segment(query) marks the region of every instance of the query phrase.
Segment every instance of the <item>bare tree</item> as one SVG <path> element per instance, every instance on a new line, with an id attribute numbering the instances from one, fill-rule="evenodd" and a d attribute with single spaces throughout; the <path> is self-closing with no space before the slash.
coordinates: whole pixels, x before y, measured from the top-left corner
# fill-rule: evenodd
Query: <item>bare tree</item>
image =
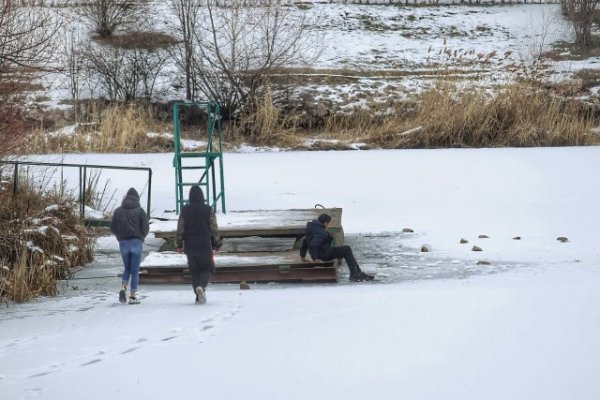
<path id="1" fill-rule="evenodd" d="M 62 47 L 62 55 L 64 59 L 65 66 L 64 73 L 69 80 L 69 84 L 72 100 L 79 100 L 80 90 L 80 83 L 84 60 L 82 50 L 82 42 L 76 30 L 73 29 L 64 33 Z"/>
<path id="2" fill-rule="evenodd" d="M 179 65 L 186 73 L 186 90 L 188 98 L 194 98 L 197 92 L 207 98 L 219 101 L 226 116 L 234 116 L 242 105 L 252 104 L 253 101 L 268 84 L 274 71 L 278 68 L 294 65 L 302 65 L 315 59 L 318 52 L 315 39 L 308 34 L 305 12 L 295 7 L 290 7 L 277 0 L 229 0 L 224 6 L 219 7 L 216 0 L 208 0 L 204 5 L 198 0 L 172 0 L 176 9 L 184 11 L 179 18 L 182 47 Z M 188 91 L 187 85 L 193 86 Z"/>
<path id="3" fill-rule="evenodd" d="M 78 7 L 78 13 L 87 20 L 90 25 L 92 31 L 102 37 L 108 37 L 120 29 L 126 29 L 135 26 L 137 23 L 146 19 L 148 10 L 148 0 L 89 0 Z"/>
<path id="4" fill-rule="evenodd" d="M 87 68 L 91 72 L 90 78 L 99 82 L 100 86 L 111 100 L 133 101 L 139 99 L 150 100 L 153 94 L 156 81 L 167 59 L 164 49 L 145 49 L 141 48 L 125 49 L 108 45 L 102 46 L 89 45 L 85 52 L 84 57 L 87 63 Z"/>
<path id="5" fill-rule="evenodd" d="M 232 0 L 227 7 L 217 8 L 215 0 L 209 0 L 207 4 L 209 27 L 209 32 L 197 38 L 201 45 L 202 57 L 195 67 L 199 70 L 200 80 L 199 84 L 202 92 L 221 101 L 225 110 L 234 113 L 241 105 L 258 96 L 260 91 L 270 80 L 274 68 L 306 63 L 309 55 L 314 55 L 315 44 L 310 38 L 306 29 L 305 13 L 295 8 L 291 8 L 276 0 Z"/>
<path id="6" fill-rule="evenodd" d="M 180 44 L 172 49 L 171 53 L 179 68 L 184 73 L 185 77 L 186 100 L 192 100 L 196 98 L 196 78 L 194 65 L 198 56 L 194 41 L 196 32 L 199 28 L 199 19 L 204 8 L 204 0 L 170 0 L 170 6 L 178 20 L 178 25 L 176 29 L 179 31 L 180 39 Z"/>
<path id="7" fill-rule="evenodd" d="M 16 66 L 30 68 L 43 68 L 52 57 L 50 49 L 54 44 L 53 40 L 61 25 L 59 19 L 49 11 L 38 8 L 21 7 L 15 0 L 0 0 L 0 68 L 11 66 Z"/>
<path id="8" fill-rule="evenodd" d="M 55 36 L 61 26 L 60 19 L 49 10 L 32 7 L 23 7 L 14 0 L 0 0 L 0 155 L 7 154 L 15 150 L 21 143 L 24 137 L 23 132 L 23 101 L 25 91 L 31 87 L 31 82 L 36 72 L 48 69 L 51 64 Z"/>
<path id="9" fill-rule="evenodd" d="M 586 46 L 590 45 L 592 27 L 594 20 L 594 15 L 600 1 L 600 0 L 560 0 L 562 12 L 572 21 L 576 37 L 576 43 Z"/>

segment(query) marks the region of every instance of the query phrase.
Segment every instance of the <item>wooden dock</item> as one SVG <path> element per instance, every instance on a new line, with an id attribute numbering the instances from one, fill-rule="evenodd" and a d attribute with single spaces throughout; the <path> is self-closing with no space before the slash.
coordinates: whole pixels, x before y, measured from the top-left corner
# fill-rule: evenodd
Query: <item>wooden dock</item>
<path id="1" fill-rule="evenodd" d="M 337 269 L 333 262 L 325 263 L 304 262 L 300 258 L 297 250 L 293 251 L 270 253 L 220 253 L 215 256 L 216 273 L 211 276 L 210 282 L 216 283 L 239 282 L 243 281 L 252 282 L 268 282 L 272 281 L 287 282 L 337 282 Z M 140 268 L 140 282 L 145 283 L 191 283 L 191 277 L 185 255 L 174 252 L 152 252 L 144 260 Z"/>
<path id="2" fill-rule="evenodd" d="M 343 229 L 341 224 L 342 208 L 320 209 L 314 208 L 312 209 L 270 210 L 236 211 L 217 216 L 220 236 L 224 238 L 238 238 L 254 236 L 263 237 L 289 237 L 298 238 L 303 236 L 307 222 L 318 218 L 319 214 L 326 213 L 332 216 L 332 223 L 329 230 L 339 246 L 343 243 Z M 176 215 L 173 219 L 161 220 L 152 223 L 150 229 L 157 238 L 169 239 L 175 237 L 177 222 Z"/>
<path id="3" fill-rule="evenodd" d="M 223 249 L 215 257 L 216 272 L 211 276 L 211 282 L 219 283 L 232 282 L 337 282 L 337 263 L 332 262 L 326 263 L 305 262 L 300 259 L 299 252 L 300 243 L 304 235 L 306 223 L 324 213 L 332 216 L 332 225 L 329 230 L 338 246 L 344 242 L 343 228 L 341 224 L 342 208 L 320 209 L 309 209 L 239 211 L 217 216 L 220 234 L 224 239 Z M 140 283 L 190 283 L 191 279 L 185 255 L 170 251 L 150 253 L 143 261 L 140 270 Z M 172 218 L 156 221 L 149 226 L 155 237 L 169 240 L 175 237 L 177 222 L 175 214 Z"/>

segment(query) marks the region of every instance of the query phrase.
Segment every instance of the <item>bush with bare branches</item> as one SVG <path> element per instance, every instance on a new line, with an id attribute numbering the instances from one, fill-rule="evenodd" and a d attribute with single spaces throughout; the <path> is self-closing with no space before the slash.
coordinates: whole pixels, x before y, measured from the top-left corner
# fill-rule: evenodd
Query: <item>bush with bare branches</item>
<path id="1" fill-rule="evenodd" d="M 90 44 L 84 51 L 83 57 L 90 73 L 89 79 L 96 81 L 111 100 L 124 101 L 128 102 L 140 99 L 149 101 L 152 97 L 157 79 L 167 60 L 165 50 L 161 49 L 131 48 L 124 48 L 120 46 L 115 46 L 109 43 L 104 45 Z"/>
<path id="2" fill-rule="evenodd" d="M 600 0 L 560 0 L 562 13 L 572 21 L 576 37 L 576 43 L 587 47 L 590 43 L 592 34 L 592 27 L 596 11 L 600 2 Z"/>
<path id="3" fill-rule="evenodd" d="M 54 44 L 53 40 L 61 25 L 60 21 L 52 11 L 22 7 L 13 0 L 0 0 L 0 156 L 12 153 L 23 143 L 23 96 L 26 91 L 31 88 L 33 73 L 47 67 L 52 55 L 52 51 Z"/>
<path id="4" fill-rule="evenodd" d="M 318 42 L 308 30 L 304 11 L 275 0 L 231 0 L 221 7 L 216 0 L 203 1 L 199 0 L 171 0 L 172 7 L 178 17 L 181 42 L 179 51 L 174 53 L 176 59 L 186 78 L 186 91 L 189 97 L 200 95 L 207 99 L 217 100 L 221 104 L 223 113 L 226 118 L 236 116 L 241 107 L 247 108 L 260 101 L 270 83 L 274 69 L 289 65 L 300 65 L 309 63 L 314 60 L 319 53 Z"/>
<path id="5" fill-rule="evenodd" d="M 148 13 L 148 0 L 88 0 L 78 7 L 77 11 L 83 18 L 87 20 L 92 31 L 101 37 L 108 37 L 120 30 L 125 30 L 129 28 L 134 27 L 141 21 L 146 21 Z"/>

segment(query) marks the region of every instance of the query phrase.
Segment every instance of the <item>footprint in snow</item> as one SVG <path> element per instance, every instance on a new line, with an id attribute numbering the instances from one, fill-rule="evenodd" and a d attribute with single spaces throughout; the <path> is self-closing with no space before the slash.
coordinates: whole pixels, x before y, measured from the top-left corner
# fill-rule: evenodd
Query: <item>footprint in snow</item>
<path id="1" fill-rule="evenodd" d="M 135 351 L 139 349 L 139 347 L 134 347 L 130 348 L 120 353 L 122 355 L 130 353 Z"/>
<path id="2" fill-rule="evenodd" d="M 90 361 L 82 364 L 79 366 L 87 366 L 98 363 L 102 361 L 102 359 L 94 359 Z"/>
<path id="3" fill-rule="evenodd" d="M 29 376 L 28 379 L 32 379 L 48 375 L 56 371 L 47 371 L 39 373 Z"/>

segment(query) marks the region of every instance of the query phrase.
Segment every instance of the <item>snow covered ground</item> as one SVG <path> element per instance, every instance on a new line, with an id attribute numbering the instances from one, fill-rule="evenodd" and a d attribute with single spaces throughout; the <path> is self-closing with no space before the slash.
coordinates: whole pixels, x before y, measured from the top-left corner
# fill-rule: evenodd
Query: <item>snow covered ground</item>
<path id="1" fill-rule="evenodd" d="M 328 84 L 324 83 L 310 84 L 298 90 L 311 92 L 319 100 L 328 100 L 341 105 L 357 105 L 372 97 L 384 101 L 390 98 L 403 98 L 432 86 L 442 70 L 445 77 L 486 88 L 513 80 L 525 71 L 529 71 L 541 52 L 550 50 L 557 41 L 572 42 L 574 36 L 571 25 L 560 15 L 560 4 L 440 5 L 418 6 L 363 4 L 316 4 L 291 7 L 293 17 L 307 16 L 306 34 L 312 38 L 310 48 L 301 50 L 306 53 L 318 52 L 320 56 L 306 65 L 293 66 L 314 68 L 325 74 L 344 75 L 344 69 L 350 76 L 345 83 Z M 70 77 L 64 74 L 48 74 L 38 101 L 51 109 L 69 107 L 62 102 L 71 98 Z M 157 80 L 154 95 L 157 100 L 178 100 L 184 98 L 181 81 L 182 74 L 169 59 Z M 539 77 L 556 80 L 569 79 L 574 72 L 586 68 L 594 68 L 600 58 L 592 57 L 582 61 L 547 61 L 544 68 L 540 68 Z M 153 28 L 174 35 L 178 26 L 168 2 L 153 2 L 149 22 Z M 102 96 L 96 77 L 91 82 L 82 76 L 78 88 L 78 99 Z M 71 9 L 65 8 L 62 13 L 71 13 L 72 20 L 66 26 L 68 32 L 77 32 L 77 39 L 87 44 L 89 32 Z M 63 62 L 64 55 L 58 55 L 57 62 Z"/>
<path id="2" fill-rule="evenodd" d="M 344 208 L 343 225 L 361 263 L 369 263 L 377 255 L 379 282 L 352 284 L 345 281 L 330 285 L 253 285 L 250 291 L 240 291 L 237 285 L 209 285 L 206 306 L 194 306 L 192 290 L 186 286 L 143 286 L 141 306 L 120 305 L 117 300 L 119 262 L 112 237 L 99 241 L 97 261 L 78 276 L 82 278 L 104 274 L 105 278 L 72 280 L 61 296 L 0 309 L 0 391 L 2 399 L 111 399 L 183 397 L 274 399 L 362 399 L 599 399 L 600 319 L 599 218 L 600 189 L 594 184 L 600 160 L 600 147 L 567 148 L 240 153 L 224 154 L 228 209 L 310 208 L 316 203 Z M 174 208 L 174 186 L 170 155 L 87 155 L 67 155 L 64 161 L 152 167 L 154 172 L 152 201 L 155 212 Z M 109 176 L 119 198 L 129 186 L 143 187 L 141 178 L 120 173 Z M 436 269 L 472 270 L 436 276 Z M 392 273 L 420 265 L 409 275 Z M 424 243 L 431 245 L 431 253 L 418 253 Z M 414 228 L 415 234 L 400 234 L 403 227 Z M 559 235 L 570 239 L 565 244 L 555 240 Z M 475 265 L 478 260 L 490 261 L 491 265 Z M 474 243 L 484 251 L 471 252 Z M 159 245 L 152 238 L 146 247 Z"/>

